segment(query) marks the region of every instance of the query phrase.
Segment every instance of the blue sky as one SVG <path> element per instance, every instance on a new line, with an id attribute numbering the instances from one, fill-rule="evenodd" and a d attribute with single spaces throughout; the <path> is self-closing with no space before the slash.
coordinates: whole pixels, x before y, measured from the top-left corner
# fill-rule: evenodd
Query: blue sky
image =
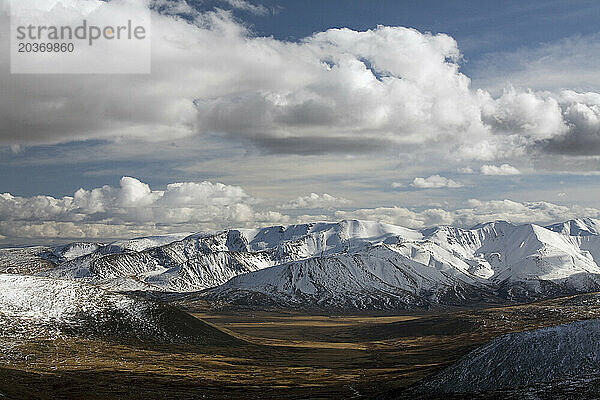
<path id="1" fill-rule="evenodd" d="M 489 52 L 508 51 L 541 43 L 554 41 L 573 35 L 597 34 L 600 5 L 594 1 L 535 1 L 531 2 L 515 1 L 392 1 L 333 0 L 325 2 L 324 1 L 267 1 L 261 3 L 270 9 L 277 10 L 274 17 L 243 15 L 242 18 L 250 24 L 257 35 L 272 36 L 284 40 L 298 40 L 317 32 L 332 28 L 347 27 L 356 30 L 365 30 L 381 25 L 412 27 L 422 31 L 447 33 L 457 40 L 467 59 L 476 59 Z M 219 2 L 201 3 L 206 8 L 208 4 L 218 6 Z"/>
<path id="2" fill-rule="evenodd" d="M 0 238 L 4 243 L 118 237 L 129 235 L 359 217 L 418 227 L 444 223 L 468 224 L 499 218 L 522 222 L 547 222 L 577 216 L 597 216 L 599 203 L 600 81 L 596 71 L 600 56 L 599 2 L 591 1 L 498 2 L 494 1 L 212 1 L 154 0 L 153 41 L 153 73 L 149 76 L 21 76 L 8 74 L 8 53 L 1 58 L 0 81 L 4 87 L 0 110 L 3 122 L 0 126 L 0 193 L 10 193 L 0 205 Z M 190 185 L 184 195 L 166 185 L 177 183 L 223 183 L 227 189 Z M 154 221 L 136 217 L 131 209 L 150 205 L 158 210 Z M 216 209 L 198 219 L 191 211 L 208 204 Z M 142 203 L 122 203 L 135 190 Z M 80 187 L 91 194 L 70 201 Z M 133 176 L 142 186 L 121 179 Z M 47 115 L 48 103 L 57 110 Z"/>

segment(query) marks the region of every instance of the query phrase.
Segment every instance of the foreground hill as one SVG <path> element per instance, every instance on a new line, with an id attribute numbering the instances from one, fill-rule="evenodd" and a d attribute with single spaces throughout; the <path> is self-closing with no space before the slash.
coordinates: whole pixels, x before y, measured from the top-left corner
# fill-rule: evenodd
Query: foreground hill
<path id="1" fill-rule="evenodd" d="M 579 386 L 585 388 L 591 379 L 598 379 L 598 369 L 600 362 L 600 319 L 584 320 L 557 326 L 510 334 L 499 337 L 487 344 L 471 352 L 454 364 L 416 388 L 413 392 L 420 395 L 465 394 L 506 390 L 509 395 L 514 390 L 543 385 L 548 390 L 554 387 L 571 387 L 573 398 L 577 398 L 576 392 Z"/>
<path id="2" fill-rule="evenodd" d="M 75 336 L 87 338 L 98 337 L 122 341 L 135 340 L 166 343 L 207 344 L 235 342 L 233 338 L 183 312 L 168 306 L 107 291 L 81 282 L 10 274 L 0 274 L 0 346 L 5 354 L 16 343 L 32 339 L 51 339 L 62 336 Z"/>

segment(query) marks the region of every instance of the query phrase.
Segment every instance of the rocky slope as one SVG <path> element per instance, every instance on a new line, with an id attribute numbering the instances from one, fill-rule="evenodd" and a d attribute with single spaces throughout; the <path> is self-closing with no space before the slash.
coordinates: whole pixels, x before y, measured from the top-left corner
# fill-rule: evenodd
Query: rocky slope
<path id="1" fill-rule="evenodd" d="M 450 393 L 472 393 L 524 388 L 542 384 L 558 386 L 592 377 L 597 377 L 600 364 L 600 320 L 580 321 L 558 326 L 504 335 L 473 351 L 456 363 L 416 388 L 414 392 L 420 395 Z"/>

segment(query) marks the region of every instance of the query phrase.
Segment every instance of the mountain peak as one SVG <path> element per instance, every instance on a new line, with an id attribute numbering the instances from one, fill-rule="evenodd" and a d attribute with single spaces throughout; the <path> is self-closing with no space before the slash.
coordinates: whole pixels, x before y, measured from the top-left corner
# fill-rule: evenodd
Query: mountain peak
<path id="1" fill-rule="evenodd" d="M 584 218 L 578 218 L 555 224 L 547 226 L 546 228 L 553 231 L 567 235 L 572 236 L 579 236 L 600 235 L 600 220 L 592 218 L 586 217 Z"/>
<path id="2" fill-rule="evenodd" d="M 470 228 L 468 229 L 470 230 L 474 230 L 481 229 L 489 227 L 504 226 L 514 226 L 516 225 L 512 223 L 505 220 L 496 220 L 492 221 L 486 222 L 476 224 Z"/>

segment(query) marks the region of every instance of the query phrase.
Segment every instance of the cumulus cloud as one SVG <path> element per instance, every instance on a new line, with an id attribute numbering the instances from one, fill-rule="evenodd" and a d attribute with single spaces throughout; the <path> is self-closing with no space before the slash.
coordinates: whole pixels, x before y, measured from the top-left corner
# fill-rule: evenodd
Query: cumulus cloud
<path id="1" fill-rule="evenodd" d="M 560 100 L 565 121 L 568 126 L 567 132 L 563 135 L 553 137 L 544 143 L 545 149 L 556 153 L 574 155 L 596 155 L 600 150 L 600 94 L 591 92 L 583 93 L 579 93 L 569 90 L 561 92 Z"/>
<path id="2" fill-rule="evenodd" d="M 0 35 L 0 86 L 0 143 L 27 153 L 27 146 L 98 139 L 110 149 L 130 138 L 145 145 L 134 155 L 151 158 L 153 148 L 165 153 L 165 142 L 206 143 L 207 137 L 230 150 L 232 142 L 245 152 L 249 143 L 271 152 L 305 155 L 332 152 L 361 154 L 384 148 L 416 167 L 402 175 L 358 167 L 351 171 L 335 157 L 327 157 L 327 168 L 314 172 L 322 164 L 294 168 L 310 158 L 279 156 L 296 182 L 310 171 L 312 177 L 352 175 L 354 187 L 387 186 L 394 176 L 393 189 L 411 185 L 409 175 L 415 188 L 454 188 L 461 183 L 438 175 L 426 177 L 418 165 L 423 159 L 452 160 L 452 167 L 482 165 L 480 172 L 485 175 L 517 175 L 515 157 L 531 157 L 541 161 L 540 152 L 591 159 L 600 153 L 600 94 L 594 91 L 598 85 L 597 63 L 587 56 L 587 39 L 575 41 L 574 57 L 562 57 L 570 42 L 545 59 L 542 53 L 536 53 L 536 72 L 500 91 L 477 89 L 460 69 L 461 53 L 455 40 L 448 35 L 424 33 L 409 28 L 382 26 L 369 30 L 332 29 L 292 42 L 257 36 L 229 10 L 198 11 L 194 2 L 152 0 L 152 74 L 131 76 L 75 75 L 10 75 L 7 36 Z M 125 178 L 118 187 L 85 188 L 67 197 L 0 195 L 0 237 L 119 237 L 163 232 L 175 229 L 195 230 L 291 222 L 291 217 L 259 207 L 243 188 L 210 182 L 187 182 L 172 184 L 159 191 L 133 178 Z M 316 185 L 309 189 L 318 192 L 286 203 L 288 209 L 317 209 L 328 217 L 354 215 L 415 226 L 502 217 L 502 209 L 492 210 L 492 203 L 471 204 L 463 213 L 436 208 L 418 212 L 398 206 L 334 213 L 330 209 L 349 205 L 344 198 L 318 194 L 331 189 Z M 588 73 L 580 81 L 595 84 L 568 91 L 565 76 L 575 64 L 585 63 Z M 549 217 L 549 210 L 533 212 L 530 203 L 496 203 L 497 207 L 511 207 L 510 217 L 517 221 L 528 214 Z M 259 156 L 244 177 L 253 178 L 252 188 L 269 180 L 270 170 Z M 554 64 L 556 83 L 537 81 L 532 90 L 526 89 L 531 76 L 553 77 L 540 72 Z M 221 4 L 253 11 L 258 5 L 239 0 L 223 0 Z M 235 164 L 219 153 L 220 161 L 210 160 L 212 170 L 207 175 L 218 174 L 216 165 Z M 0 24 L 8 26 L 6 0 L 0 0 Z M 183 151 L 177 150 L 161 157 L 181 161 Z M 598 35 L 592 41 L 594 54 L 600 54 Z M 403 193 L 389 191 L 383 202 Z M 223 174 L 238 173 L 229 166 Z M 76 157 L 83 159 L 86 153 L 77 151 Z M 598 168 L 597 158 L 588 164 Z M 110 2 L 101 2 L 101 7 L 110 7 Z M 473 173 L 471 167 L 458 172 Z M 366 189 L 362 197 L 372 194 Z"/>
<path id="3" fill-rule="evenodd" d="M 469 79 L 458 72 L 459 51 L 454 40 L 448 36 L 424 34 L 412 29 L 389 27 L 378 28 L 360 33 L 349 29 L 333 29 L 315 34 L 295 44 L 261 40 L 255 58 L 264 50 L 269 52 L 268 65 L 286 66 L 270 73 L 264 87 L 224 96 L 201 99 L 196 102 L 199 120 L 218 131 L 250 138 L 260 145 L 276 151 L 299 152 L 304 153 L 330 151 L 356 152 L 392 143 L 419 145 L 444 135 L 447 140 L 459 143 L 466 134 L 476 138 L 483 133 L 475 96 L 469 91 Z"/>
<path id="4" fill-rule="evenodd" d="M 356 153 L 386 147 L 406 150 L 425 149 L 444 155 L 451 153 L 464 158 L 490 160 L 529 149 L 571 153 L 591 151 L 586 141 L 597 142 L 597 101 L 593 93 L 565 92 L 561 94 L 508 89 L 497 99 L 484 90 L 471 88 L 470 79 L 459 71 L 461 56 L 456 41 L 448 35 L 423 33 L 413 29 L 383 26 L 360 32 L 345 28 L 318 32 L 298 42 L 289 42 L 254 35 L 229 12 L 217 9 L 202 13 L 183 0 L 172 3 L 156 0 L 152 3 L 152 74 L 145 76 L 21 76 L 8 74 L 8 56 L 0 59 L 0 83 L 6 96 L 0 97 L 0 142 L 10 145 L 56 143 L 77 140 L 132 137 L 148 141 L 165 141 L 192 135 L 218 134 L 247 141 L 273 152 L 307 154 L 330 152 Z M 231 6 L 256 11 L 262 7 L 240 0 L 226 0 Z M 8 45 L 3 35 L 0 45 L 5 50 Z M 110 1 L 101 5 L 110 8 Z"/>
<path id="5" fill-rule="evenodd" d="M 443 177 L 439 175 L 433 175 L 426 178 L 416 177 L 411 185 L 416 188 L 428 189 L 431 188 L 458 188 L 463 186 L 463 185 L 451 179 Z"/>
<path id="6" fill-rule="evenodd" d="M 426 226 L 451 224 L 454 220 L 452 214 L 440 209 L 430 209 L 420 212 L 413 211 L 407 208 L 393 206 L 395 207 L 381 207 L 369 209 L 361 209 L 353 211 L 337 211 L 334 216 L 338 219 L 358 219 L 375 221 L 408 227 L 409 228 L 422 228 Z"/>
<path id="7" fill-rule="evenodd" d="M 282 209 L 329 209 L 346 205 L 351 203 L 349 200 L 332 196 L 326 193 L 320 194 L 312 193 L 306 196 L 301 196 L 281 206 Z"/>
<path id="8" fill-rule="evenodd" d="M 551 223 L 584 216 L 596 217 L 600 216 L 600 210 L 593 208 L 588 208 L 576 206 L 569 207 L 546 202 L 518 202 L 510 200 L 502 200 L 484 201 L 473 199 L 468 201 L 468 207 L 452 210 L 446 210 L 439 208 L 431 208 L 420 211 L 416 211 L 401 207 L 382 207 L 370 209 L 361 209 L 353 211 L 339 211 L 335 213 L 336 218 L 343 219 L 362 219 L 378 221 L 413 228 L 421 228 L 439 225 L 455 225 L 465 227 L 470 227 L 476 224 L 499 220 L 515 223 Z"/>
<path id="9" fill-rule="evenodd" d="M 67 239 L 98 240 L 139 237 L 147 235 L 156 235 L 165 234 L 169 232 L 168 230 L 152 224 L 135 226 L 127 225 L 117 225 L 102 223 L 82 223 L 47 221 L 34 223 L 22 221 L 0 221 L 0 229 L 6 236 L 0 237 L 1 240 L 8 239 L 10 243 L 17 243 L 32 244 L 27 240 L 42 240 L 51 242 L 58 239 Z"/>
<path id="10" fill-rule="evenodd" d="M 540 202 L 517 202 L 509 200 L 493 201 L 482 201 L 474 199 L 468 201 L 469 208 L 456 210 L 454 213 L 456 223 L 467 226 L 478 223 L 499 220 L 503 220 L 515 223 L 527 223 L 531 222 L 546 223 L 562 221 L 582 216 L 598 217 L 600 211 L 599 209 L 574 206 L 564 206 L 542 201 Z"/>
<path id="11" fill-rule="evenodd" d="M 114 237 L 143 232 L 148 234 L 184 226 L 196 229 L 216 229 L 228 226 L 242 226 L 268 223 L 287 222 L 290 218 L 274 211 L 259 211 L 254 208 L 252 198 L 240 187 L 210 182 L 188 182 L 174 183 L 167 185 L 165 190 L 153 190 L 145 183 L 131 177 L 122 177 L 119 187 L 105 186 L 89 190 L 80 189 L 71 196 L 56 198 L 49 196 L 17 197 L 8 193 L 0 194 L 0 233 L 8 237 Z"/>
<path id="12" fill-rule="evenodd" d="M 517 133 L 535 139 L 546 139 L 561 135 L 567 132 L 568 128 L 563 118 L 561 109 L 557 99 L 546 93 L 520 92 L 510 87 L 501 97 L 486 104 L 483 110 L 483 119 L 497 131 L 508 134 Z"/>
<path id="13" fill-rule="evenodd" d="M 123 177 L 118 187 L 106 186 L 90 189 L 80 189 L 72 195 L 59 198 L 48 196 L 18 197 L 8 193 L 0 194 L 0 241 L 12 243 L 35 239 L 51 242 L 56 239 L 88 239 L 101 240 L 178 232 L 209 231 L 231 228 L 281 225 L 322 220 L 358 219 L 379 221 L 414 228 L 421 228 L 439 225 L 455 225 L 468 227 L 478 223 L 499 220 L 521 223 L 533 222 L 542 223 L 555 222 L 583 216 L 600 217 L 600 209 L 558 205 L 547 202 L 517 202 L 510 200 L 469 200 L 464 208 L 446 209 L 438 205 L 416 210 L 403 207 L 385 207 L 342 210 L 338 208 L 349 204 L 349 200 L 324 194 L 312 194 L 289 201 L 279 209 L 302 210 L 294 217 L 275 211 L 247 194 L 243 188 L 214 182 L 184 182 L 168 184 L 163 190 L 152 189 L 148 184 L 131 177 Z"/>
<path id="14" fill-rule="evenodd" d="M 503 164 L 499 166 L 491 165 L 484 165 L 479 169 L 483 175 L 519 175 L 521 172 L 516 168 L 508 164 Z"/>

